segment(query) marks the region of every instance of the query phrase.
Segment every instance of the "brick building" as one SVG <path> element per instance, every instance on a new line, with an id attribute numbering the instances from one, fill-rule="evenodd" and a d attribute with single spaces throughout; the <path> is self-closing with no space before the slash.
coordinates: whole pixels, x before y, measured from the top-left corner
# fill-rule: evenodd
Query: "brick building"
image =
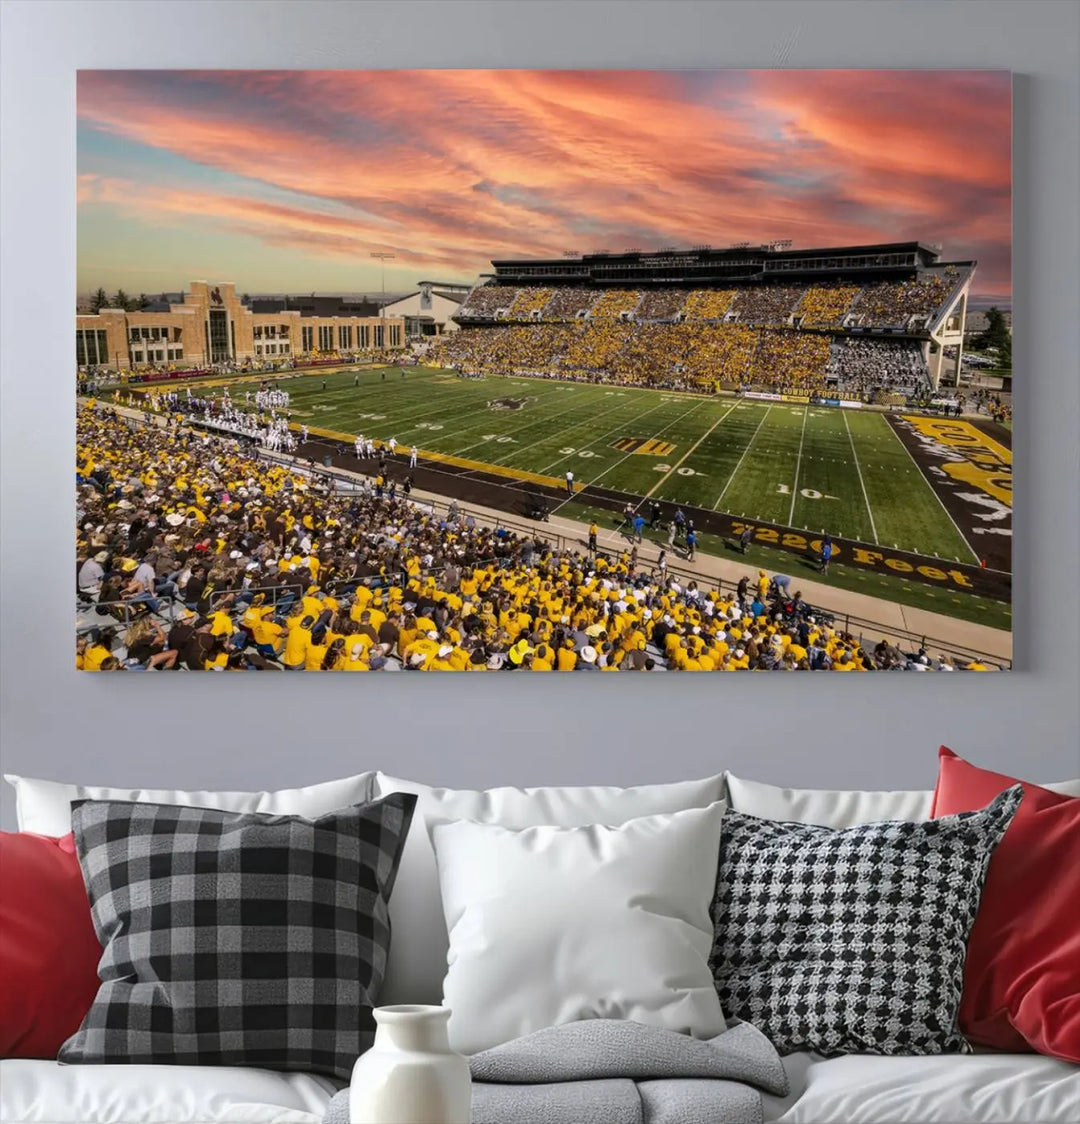
<path id="1" fill-rule="evenodd" d="M 316 353 L 350 354 L 395 350 L 405 347 L 405 318 L 353 314 L 337 308 L 334 315 L 306 315 L 297 309 L 255 313 L 238 299 L 233 282 L 216 284 L 193 280 L 179 302 L 169 304 L 168 311 L 103 309 L 99 313 L 76 316 L 76 362 L 79 367 L 94 365 L 121 371 L 146 366 L 202 367 L 217 363 L 302 357 Z"/>

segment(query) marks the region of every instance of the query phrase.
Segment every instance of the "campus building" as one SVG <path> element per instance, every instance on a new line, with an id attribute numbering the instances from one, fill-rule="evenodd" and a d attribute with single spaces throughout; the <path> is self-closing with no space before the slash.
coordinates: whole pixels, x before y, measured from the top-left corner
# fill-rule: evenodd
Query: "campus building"
<path id="1" fill-rule="evenodd" d="M 405 346 L 405 320 L 399 316 L 356 315 L 337 309 L 334 315 L 306 315 L 297 309 L 255 313 L 239 300 L 232 282 L 212 284 L 206 281 L 192 281 L 180 302 L 169 304 L 168 311 L 130 311 L 103 308 L 96 314 L 76 316 L 76 359 L 78 367 L 95 366 L 123 371 L 146 366 L 197 368 L 219 363 L 270 360 L 336 353 L 349 354 L 395 350 Z"/>
<path id="2" fill-rule="evenodd" d="M 453 318 L 473 286 L 469 285 L 431 281 L 420 281 L 416 291 L 387 304 L 383 310 L 386 316 L 405 317 L 408 337 L 438 336 L 458 330 L 458 325 Z"/>

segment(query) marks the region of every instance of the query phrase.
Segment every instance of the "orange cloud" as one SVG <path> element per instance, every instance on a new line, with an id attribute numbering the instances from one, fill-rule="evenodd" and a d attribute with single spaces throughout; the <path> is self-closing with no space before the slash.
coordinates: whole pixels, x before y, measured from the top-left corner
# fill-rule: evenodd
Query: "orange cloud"
<path id="1" fill-rule="evenodd" d="M 123 72 L 81 73 L 78 111 L 83 124 L 134 145 L 161 149 L 236 178 L 236 190 L 206 195 L 187 220 L 224 222 L 268 241 L 322 253 L 355 253 L 388 247 L 402 258 L 478 272 L 492 256 L 558 254 L 561 250 L 791 237 L 800 245 L 920 238 L 992 260 L 997 274 L 986 281 L 1007 287 L 1010 172 L 1008 86 L 1002 75 L 982 72 L 773 72 L 449 71 Z M 175 215 L 185 189 L 139 191 L 133 175 L 124 191 L 104 190 L 97 201 Z M 295 205 L 266 203 L 266 189 L 295 196 Z M 96 186 L 80 179 L 80 200 Z"/>

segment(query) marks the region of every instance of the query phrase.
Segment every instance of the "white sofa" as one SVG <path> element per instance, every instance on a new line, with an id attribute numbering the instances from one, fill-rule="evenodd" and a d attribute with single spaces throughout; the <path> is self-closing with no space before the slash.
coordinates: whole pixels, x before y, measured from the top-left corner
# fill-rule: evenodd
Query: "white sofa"
<path id="1" fill-rule="evenodd" d="M 1080 1067 L 1037 1055 L 980 1052 L 961 1056 L 913 1057 L 847 1056 L 829 1059 L 799 1052 L 784 1059 L 791 1085 L 788 1097 L 764 1097 L 765 1121 L 787 1124 L 936 1124 L 1076 1124 L 1080 1119 Z M 339 1085 L 325 1077 L 240 1068 L 199 1068 L 180 1066 L 60 1066 L 51 1060 L 0 1060 L 0 1124 L 320 1124 L 325 1106 Z M 649 789 L 496 790 L 486 793 L 458 793 L 412 785 L 379 774 L 374 790 L 391 791 L 401 786 L 422 793 L 429 809 L 518 826 L 596 816 L 598 803 L 614 800 L 612 815 L 631 816 L 660 804 L 725 795 L 734 808 L 754 814 L 841 827 L 874 819 L 925 819 L 929 812 L 930 792 L 850 793 L 781 789 L 725 775 L 686 786 L 653 786 Z M 398 932 L 408 930 L 412 939 L 391 945 L 390 1001 L 432 1001 L 432 981 L 440 978 L 445 962 L 445 931 L 409 921 L 431 911 L 430 882 L 408 865 L 404 858 L 395 894 Z M 1051 786 L 1080 797 L 1080 781 Z M 27 811 L 26 794 L 20 791 L 20 818 Z"/>

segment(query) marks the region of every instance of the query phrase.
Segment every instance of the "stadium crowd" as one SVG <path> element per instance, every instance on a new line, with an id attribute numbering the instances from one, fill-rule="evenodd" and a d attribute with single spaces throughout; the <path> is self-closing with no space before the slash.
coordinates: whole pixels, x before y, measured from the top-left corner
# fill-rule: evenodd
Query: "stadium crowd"
<path id="1" fill-rule="evenodd" d="M 663 564 L 642 568 L 633 553 L 608 557 L 594 551 L 555 550 L 545 541 L 479 525 L 452 506 L 445 517 L 388 495 L 381 487 L 354 495 L 323 494 L 303 472 L 259 459 L 237 442 L 195 432 L 174 416 L 167 425 L 146 425 L 90 403 L 80 410 L 77 423 L 77 598 L 86 626 L 77 630 L 76 665 L 84 670 L 242 670 L 431 671 L 954 670 L 955 662 L 881 643 L 871 651 L 805 604 L 784 575 L 746 574 L 735 592 L 705 589 L 692 580 L 672 578 Z"/>
<path id="2" fill-rule="evenodd" d="M 685 290 L 669 289 L 657 289 L 645 292 L 636 310 L 635 317 L 640 320 L 664 321 L 673 319 L 683 308 L 687 301 L 688 295 Z"/>
<path id="3" fill-rule="evenodd" d="M 590 310 L 590 319 L 618 319 L 624 315 L 633 313 L 641 301 L 642 293 L 638 291 L 613 288 L 604 290 Z"/>
<path id="4" fill-rule="evenodd" d="M 859 286 L 838 286 L 833 288 L 824 286 L 811 286 L 806 289 L 803 297 L 795 311 L 803 327 L 841 327 L 846 314 L 859 290 Z"/>
<path id="5" fill-rule="evenodd" d="M 597 319 L 616 318 L 626 315 L 637 321 L 670 320 L 681 314 L 682 320 L 721 320 L 731 311 L 746 325 L 776 326 L 788 323 L 792 316 L 800 316 L 805 327 L 841 327 L 849 315 L 855 325 L 867 327 L 905 327 L 913 317 L 926 322 L 954 288 L 960 273 L 952 266 L 943 269 L 925 272 L 913 280 L 885 281 L 864 286 L 837 284 L 810 284 L 798 286 L 746 285 L 730 290 L 660 289 L 656 290 L 524 287 L 490 284 L 474 288 L 458 311 L 462 321 L 494 320 L 499 312 L 509 319 L 534 320 L 537 314 L 544 323 L 572 321 L 586 312 Z"/>
<path id="6" fill-rule="evenodd" d="M 941 304 L 957 282 L 958 276 L 954 268 L 947 267 L 939 272 L 927 273 L 912 281 L 888 281 L 864 287 L 855 297 L 850 310 L 854 324 L 875 327 L 905 327 L 912 318 L 927 320 Z"/>
<path id="7" fill-rule="evenodd" d="M 686 320 L 721 320 L 729 310 L 736 294 L 736 290 L 695 290 L 688 293 L 682 317 Z"/>
<path id="8" fill-rule="evenodd" d="M 874 390 L 890 390 L 906 396 L 929 391 L 929 375 L 919 345 L 909 342 L 883 341 L 852 337 L 847 337 L 837 341 L 827 359 L 827 376 L 835 381 L 845 393 L 863 396 Z"/>
<path id="9" fill-rule="evenodd" d="M 732 311 L 738 314 L 740 321 L 747 324 L 766 325 L 779 325 L 788 322 L 796 304 L 803 295 L 804 289 L 796 287 L 767 286 L 749 286 L 738 289 L 731 307 Z"/>
<path id="10" fill-rule="evenodd" d="M 830 339 L 824 335 L 799 333 L 794 331 L 765 330 L 760 333 L 746 376 L 747 382 L 752 385 L 766 387 L 775 392 L 800 394 L 821 393 L 826 389 L 826 367 L 830 354 Z"/>
<path id="11" fill-rule="evenodd" d="M 441 340 L 439 361 L 469 373 L 586 373 L 614 382 L 648 386 L 668 386 L 675 380 L 707 389 L 753 386 L 797 394 L 826 390 L 826 365 L 829 358 L 829 337 L 792 330 L 757 329 L 743 325 L 690 321 L 677 324 L 633 323 L 608 319 L 592 320 L 564 325 L 510 326 L 464 329 Z"/>

